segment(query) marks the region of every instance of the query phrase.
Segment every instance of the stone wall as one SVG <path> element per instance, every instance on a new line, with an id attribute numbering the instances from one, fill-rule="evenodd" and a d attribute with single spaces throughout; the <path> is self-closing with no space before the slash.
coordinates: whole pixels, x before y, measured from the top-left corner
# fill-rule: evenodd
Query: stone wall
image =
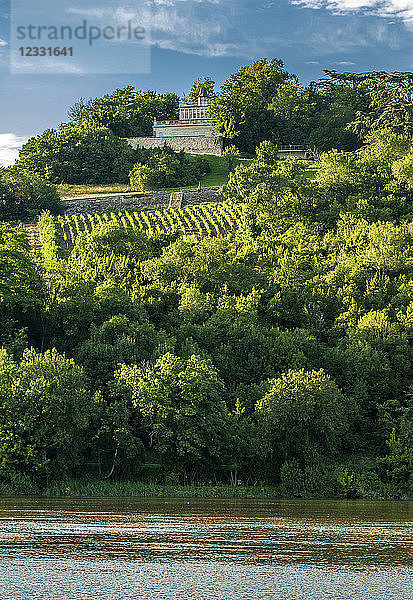
<path id="1" fill-rule="evenodd" d="M 64 212 L 68 216 L 92 213 L 99 213 L 111 211 L 128 210 L 152 210 L 158 207 L 164 207 L 169 205 L 171 192 L 167 191 L 162 192 L 115 194 L 109 195 L 81 197 L 62 200 Z M 216 202 L 223 201 L 223 197 L 219 192 L 219 188 L 215 187 L 209 188 L 183 190 L 183 206 L 186 204 L 198 204 L 208 202 Z"/>
<path id="2" fill-rule="evenodd" d="M 197 154 L 208 154 L 221 156 L 223 151 L 222 139 L 220 137 L 196 136 L 167 136 L 169 137 L 126 138 L 127 143 L 135 149 L 139 147 L 149 149 L 162 147 L 166 144 L 174 150 Z"/>
<path id="3" fill-rule="evenodd" d="M 173 137 L 197 137 L 201 136 L 210 138 L 211 137 L 218 137 L 213 131 L 211 127 L 208 123 L 196 123 L 190 124 L 176 122 L 172 125 L 161 123 L 153 126 L 154 137 L 158 138 Z"/>

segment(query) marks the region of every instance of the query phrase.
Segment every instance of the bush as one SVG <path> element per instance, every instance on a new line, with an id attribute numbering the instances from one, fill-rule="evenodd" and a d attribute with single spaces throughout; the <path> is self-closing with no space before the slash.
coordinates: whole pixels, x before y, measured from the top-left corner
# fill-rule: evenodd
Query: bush
<path id="1" fill-rule="evenodd" d="M 128 174 L 138 155 L 127 143 L 114 135 L 110 129 L 88 123 L 84 123 L 79 125 L 67 124 L 62 125 L 59 130 L 47 130 L 41 135 L 28 141 L 21 150 L 18 165 L 25 170 L 36 173 L 48 180 L 55 183 L 83 184 L 126 183 Z"/>
<path id="2" fill-rule="evenodd" d="M 49 210 L 53 213 L 59 213 L 61 209 L 60 200 L 55 186 L 36 175 L 23 172 L 15 168 L 3 169 L 0 168 L 0 220 L 6 221 L 15 220 L 31 220 L 35 217 L 43 210 Z"/>
<path id="3" fill-rule="evenodd" d="M 200 180 L 203 175 L 210 172 L 210 166 L 208 160 L 201 156 L 194 156 L 186 154 L 183 152 L 176 153 L 171 149 L 166 146 L 162 149 L 153 151 L 145 159 L 135 165 L 129 175 L 131 187 L 139 191 L 144 191 L 158 188 L 173 187 L 195 184 Z"/>

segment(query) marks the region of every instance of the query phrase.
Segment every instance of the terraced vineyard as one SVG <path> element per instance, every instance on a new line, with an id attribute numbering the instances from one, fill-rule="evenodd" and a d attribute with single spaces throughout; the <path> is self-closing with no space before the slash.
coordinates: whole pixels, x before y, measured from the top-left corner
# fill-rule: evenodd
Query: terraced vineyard
<path id="1" fill-rule="evenodd" d="M 162 233 L 180 232 L 185 235 L 193 234 L 202 237 L 212 236 L 235 232 L 242 222 L 244 209 L 242 204 L 227 202 L 188 205 L 181 209 L 173 209 L 163 208 L 155 210 L 129 211 L 113 211 L 106 213 L 99 213 L 75 216 L 57 216 L 57 228 L 64 248 L 68 249 L 72 248 L 77 236 L 84 231 L 89 232 L 104 223 L 114 223 L 122 226 L 126 229 L 142 230 L 151 235 Z"/>

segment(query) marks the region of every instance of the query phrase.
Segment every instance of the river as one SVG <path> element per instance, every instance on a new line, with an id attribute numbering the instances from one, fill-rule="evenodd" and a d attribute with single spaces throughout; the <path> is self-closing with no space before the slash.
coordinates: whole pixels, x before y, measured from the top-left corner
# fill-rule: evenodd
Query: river
<path id="1" fill-rule="evenodd" d="M 52 499 L 2 498 L 0 502 L 0 600 L 164 600 L 322 600 L 326 599 L 343 600 L 413 600 L 413 502 L 229 500 L 177 499 Z"/>

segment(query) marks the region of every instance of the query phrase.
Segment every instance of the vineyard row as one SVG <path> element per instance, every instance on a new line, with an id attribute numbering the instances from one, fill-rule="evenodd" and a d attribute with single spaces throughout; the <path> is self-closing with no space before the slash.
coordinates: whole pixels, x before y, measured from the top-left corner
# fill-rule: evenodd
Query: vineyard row
<path id="1" fill-rule="evenodd" d="M 168 233 L 179 232 L 185 235 L 193 234 L 202 237 L 208 237 L 230 233 L 234 233 L 240 226 L 243 219 L 244 208 L 241 204 L 229 202 L 220 202 L 195 205 L 188 205 L 181 209 L 164 209 L 135 211 L 116 211 L 75 216 L 57 216 L 57 224 L 58 232 L 65 248 L 70 249 L 74 244 L 77 236 L 84 232 L 90 232 L 103 224 L 116 224 L 122 226 L 126 229 L 143 230 L 150 236 L 162 233 Z"/>

